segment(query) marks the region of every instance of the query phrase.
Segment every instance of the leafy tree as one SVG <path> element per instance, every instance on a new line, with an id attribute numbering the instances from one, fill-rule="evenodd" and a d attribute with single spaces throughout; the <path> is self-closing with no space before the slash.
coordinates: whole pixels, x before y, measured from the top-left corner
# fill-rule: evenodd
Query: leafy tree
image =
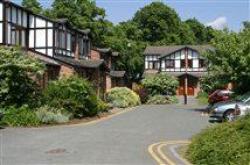
<path id="1" fill-rule="evenodd" d="M 161 41 L 165 44 L 171 43 L 175 43 L 177 38 L 177 33 L 180 29 L 181 21 L 178 15 L 174 10 L 163 3 L 161 2 L 154 2 L 149 5 L 148 5 L 136 12 L 136 13 L 132 21 L 138 24 L 138 28 L 142 30 L 143 36 L 143 41 L 153 43 Z"/>
<path id="2" fill-rule="evenodd" d="M 239 33 L 224 31 L 220 31 L 216 32 L 216 36 L 212 41 L 213 46 L 215 47 L 215 51 L 210 52 L 206 55 L 208 59 L 211 63 L 210 70 L 210 75 L 214 77 L 223 77 L 223 82 L 228 81 L 226 82 L 231 82 L 236 85 L 236 89 L 238 93 L 243 93 L 250 90 L 249 81 L 250 83 L 250 66 L 249 68 L 250 60 L 250 29 L 246 29 Z"/>
<path id="3" fill-rule="evenodd" d="M 1 59 L 0 60 L 0 106 L 9 106 L 13 105 L 20 106 L 24 104 L 34 104 L 37 97 L 37 94 L 39 91 L 35 82 L 30 78 L 39 75 L 40 75 L 44 69 L 44 65 L 35 59 L 25 55 L 21 51 L 11 48 L 5 48 L 1 47 L 0 50 Z"/>
<path id="4" fill-rule="evenodd" d="M 67 18 L 70 23 L 71 24 L 76 27 L 80 29 L 84 29 L 89 28 L 91 31 L 90 35 L 91 35 L 93 43 L 96 46 L 103 46 L 104 35 L 109 32 L 108 31 L 108 27 L 112 26 L 112 25 L 109 21 L 105 20 L 105 10 L 96 6 L 96 4 L 94 1 L 84 0 L 55 0 L 52 5 L 52 9 L 45 12 L 46 15 L 51 17 L 54 18 Z"/>
<path id="5" fill-rule="evenodd" d="M 244 29 L 250 29 L 250 21 L 244 21 L 243 23 Z"/>
<path id="6" fill-rule="evenodd" d="M 122 30 L 118 28 L 115 28 L 115 34 L 111 36 L 106 37 L 105 41 L 106 45 L 110 45 L 110 47 L 114 50 L 119 51 L 119 58 L 116 63 L 116 69 L 121 70 L 125 70 L 128 80 L 134 81 L 138 81 L 143 73 L 144 69 L 144 59 L 142 54 L 145 47 L 145 44 L 141 42 L 137 42 L 132 40 L 127 39 L 126 36 Z"/>
<path id="7" fill-rule="evenodd" d="M 23 0 L 22 2 L 22 6 L 28 9 L 29 9 L 35 13 L 38 14 L 42 12 L 42 7 L 40 3 L 36 0 Z"/>
<path id="8" fill-rule="evenodd" d="M 189 19 L 184 22 L 189 25 L 189 26 L 193 32 L 195 36 L 196 40 L 196 43 L 201 44 L 206 43 L 208 42 L 207 31 L 206 27 L 196 19 L 194 17 L 193 19 Z"/>
<path id="9" fill-rule="evenodd" d="M 180 28 L 179 34 L 180 40 L 180 44 L 195 44 L 196 40 L 195 34 L 194 33 L 190 27 L 187 23 L 183 22 L 181 27 Z"/>

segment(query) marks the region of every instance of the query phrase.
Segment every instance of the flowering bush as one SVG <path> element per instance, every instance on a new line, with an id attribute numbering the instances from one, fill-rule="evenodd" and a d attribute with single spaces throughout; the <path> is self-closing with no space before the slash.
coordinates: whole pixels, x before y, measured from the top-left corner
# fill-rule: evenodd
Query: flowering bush
<path id="1" fill-rule="evenodd" d="M 135 106 L 140 104 L 140 99 L 138 95 L 134 92 L 128 88 L 124 87 L 114 87 L 116 88 L 112 88 L 109 92 L 108 90 L 106 99 L 108 103 L 109 102 L 113 107 L 118 107 L 123 108 Z"/>

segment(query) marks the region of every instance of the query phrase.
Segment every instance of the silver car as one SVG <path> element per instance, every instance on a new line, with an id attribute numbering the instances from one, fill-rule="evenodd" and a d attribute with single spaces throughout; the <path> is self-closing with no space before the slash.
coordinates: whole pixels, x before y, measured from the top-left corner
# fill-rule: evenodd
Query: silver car
<path id="1" fill-rule="evenodd" d="M 218 121 L 232 121 L 237 117 L 245 115 L 250 108 L 250 94 L 249 92 L 239 97 L 234 100 L 227 101 L 214 104 L 210 109 L 210 120 L 211 122 Z"/>

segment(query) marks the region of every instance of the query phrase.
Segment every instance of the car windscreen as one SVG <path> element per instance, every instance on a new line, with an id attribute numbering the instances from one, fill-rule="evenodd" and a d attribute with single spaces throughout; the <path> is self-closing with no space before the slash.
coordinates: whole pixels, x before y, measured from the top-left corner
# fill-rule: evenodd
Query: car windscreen
<path id="1" fill-rule="evenodd" d="M 247 101 L 250 97 L 250 92 L 248 92 L 242 95 L 237 97 L 236 100 L 243 101 L 243 102 Z"/>

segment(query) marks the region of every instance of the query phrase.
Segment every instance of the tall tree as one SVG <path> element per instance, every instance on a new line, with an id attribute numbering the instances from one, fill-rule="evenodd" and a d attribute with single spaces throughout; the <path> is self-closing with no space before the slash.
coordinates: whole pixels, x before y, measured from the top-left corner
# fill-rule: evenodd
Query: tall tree
<path id="1" fill-rule="evenodd" d="M 249 68 L 250 60 L 250 29 L 246 29 L 239 33 L 225 31 L 221 32 L 221 31 L 216 32 L 216 36 L 212 41 L 213 46 L 215 47 L 215 51 L 208 53 L 207 56 L 208 59 L 211 63 L 210 71 L 210 75 L 216 78 L 212 78 L 212 84 L 215 81 L 221 81 L 225 82 L 225 80 L 228 82 L 233 82 L 237 87 L 237 92 L 243 93 L 250 90 L 249 81 L 250 83 L 250 66 Z M 222 79 L 220 80 L 218 78 L 218 77 Z"/>
<path id="2" fill-rule="evenodd" d="M 29 9 L 35 13 L 38 14 L 42 12 L 42 7 L 40 3 L 36 0 L 23 0 L 22 2 L 22 6 L 28 9 Z"/>
<path id="3" fill-rule="evenodd" d="M 144 59 L 142 53 L 145 47 L 145 43 L 135 40 L 130 39 L 129 40 L 127 32 L 134 28 L 132 27 L 134 26 L 128 27 L 130 25 L 126 25 L 122 24 L 124 25 L 118 25 L 114 27 L 113 26 L 112 33 L 108 35 L 105 39 L 105 44 L 110 46 L 113 50 L 119 51 L 119 58 L 116 64 L 116 68 L 119 70 L 125 70 L 128 80 L 133 81 L 138 81 L 142 75 L 144 70 Z M 125 29 L 129 29 L 128 31 Z"/>
<path id="4" fill-rule="evenodd" d="M 178 40 L 177 36 L 180 29 L 181 21 L 178 15 L 174 10 L 163 3 L 161 2 L 154 2 L 149 5 L 148 5 L 136 12 L 135 17 L 134 15 L 133 21 L 137 23 L 138 24 L 138 28 L 142 30 L 143 36 L 143 41 L 149 42 L 153 43 L 161 41 L 166 44 L 171 43 L 175 43 L 177 39 Z"/>
<path id="5" fill-rule="evenodd" d="M 250 21 L 244 21 L 243 23 L 244 29 L 250 29 Z"/>
<path id="6" fill-rule="evenodd" d="M 187 23 L 183 22 L 181 25 L 179 33 L 180 40 L 180 44 L 195 44 L 196 40 L 195 34 L 194 33 L 190 27 Z"/>
<path id="7" fill-rule="evenodd" d="M 206 43 L 208 42 L 207 31 L 206 27 L 195 18 L 191 19 L 189 19 L 184 22 L 189 25 L 189 26 L 193 32 L 195 36 L 196 40 L 197 43 L 201 44 Z"/>
<path id="8" fill-rule="evenodd" d="M 105 20 L 105 10 L 96 6 L 96 4 L 94 1 L 86 0 L 55 0 L 52 5 L 52 9 L 51 9 L 49 14 L 47 10 L 47 15 L 49 15 L 55 18 L 67 18 L 70 23 L 76 27 L 80 29 L 84 29 L 89 28 L 91 31 L 92 43 L 96 46 L 102 46 L 103 44 L 102 42 L 106 33 L 108 33 L 108 27 L 112 26 L 112 25 L 109 21 Z"/>

